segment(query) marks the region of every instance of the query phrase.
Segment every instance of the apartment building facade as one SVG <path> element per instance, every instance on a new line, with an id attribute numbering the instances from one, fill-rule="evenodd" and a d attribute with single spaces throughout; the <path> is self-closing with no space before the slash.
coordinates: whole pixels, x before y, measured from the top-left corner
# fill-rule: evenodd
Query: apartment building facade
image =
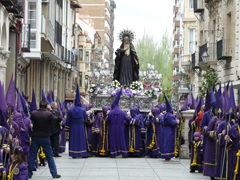
<path id="1" fill-rule="evenodd" d="M 116 8 L 116 4 L 114 0 L 78 0 L 82 7 L 83 8 L 79 9 L 78 14 L 82 16 L 87 15 L 92 21 L 94 25 L 95 30 L 97 31 L 101 38 L 101 45 L 103 46 L 104 50 L 103 57 L 102 59 L 110 63 L 114 63 L 113 59 L 114 51 L 113 42 L 114 44 L 114 18 L 115 20 L 114 9 Z"/>

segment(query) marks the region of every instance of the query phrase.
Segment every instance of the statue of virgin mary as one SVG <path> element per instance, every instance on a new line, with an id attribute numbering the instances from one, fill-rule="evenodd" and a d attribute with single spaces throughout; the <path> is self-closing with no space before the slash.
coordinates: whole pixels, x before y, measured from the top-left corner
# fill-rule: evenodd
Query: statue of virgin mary
<path id="1" fill-rule="evenodd" d="M 115 55 L 116 53 L 115 64 L 114 75 L 113 80 L 115 80 L 119 81 L 122 86 L 129 87 L 134 81 L 138 81 L 139 79 L 139 60 L 133 44 L 132 43 L 134 39 L 135 35 L 134 34 L 131 30 L 124 30 L 120 32 L 119 37 L 120 40 L 122 44 L 121 44 L 120 48 L 116 50 Z"/>

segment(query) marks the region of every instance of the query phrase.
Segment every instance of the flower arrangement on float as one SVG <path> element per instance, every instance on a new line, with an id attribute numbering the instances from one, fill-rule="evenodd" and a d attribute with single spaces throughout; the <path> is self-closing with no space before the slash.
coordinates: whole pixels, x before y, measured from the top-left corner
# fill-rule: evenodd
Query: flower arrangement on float
<path id="1" fill-rule="evenodd" d="M 148 88 L 144 88 L 143 83 L 138 81 L 134 81 L 130 86 L 131 87 L 124 87 L 122 91 L 122 95 L 125 96 L 131 97 L 138 96 L 146 96 L 150 98 L 158 98 L 158 96 L 162 95 L 162 90 L 160 86 L 156 85 L 152 87 Z M 116 80 L 112 82 L 111 86 L 107 87 L 105 87 L 102 85 L 98 86 L 94 84 L 91 84 L 88 90 L 88 93 L 90 97 L 94 97 L 100 95 L 100 94 L 105 95 L 109 95 L 113 97 L 115 97 L 120 89 L 121 87 L 120 83 Z"/>

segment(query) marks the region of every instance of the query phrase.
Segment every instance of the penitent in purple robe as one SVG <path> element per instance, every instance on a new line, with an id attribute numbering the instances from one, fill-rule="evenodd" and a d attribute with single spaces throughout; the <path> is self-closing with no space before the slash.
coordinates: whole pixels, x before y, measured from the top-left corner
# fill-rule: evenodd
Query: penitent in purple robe
<path id="1" fill-rule="evenodd" d="M 239 125 L 237 123 L 233 125 L 229 131 L 229 134 L 230 140 L 227 145 L 228 150 L 230 148 L 232 149 L 228 151 L 228 180 L 234 179 L 234 171 L 236 167 L 237 161 L 238 146 L 240 137 L 239 131 L 240 131 Z M 239 176 L 238 179 L 240 179 Z M 238 174 L 240 173 L 239 171 Z"/>
<path id="2" fill-rule="evenodd" d="M 106 121 L 109 125 L 109 140 L 110 152 L 110 156 L 113 157 L 120 155 L 127 156 L 128 154 L 128 150 L 126 146 L 125 138 L 124 133 L 124 123 L 125 121 L 129 123 L 130 123 L 131 119 L 132 118 L 128 117 L 124 111 L 120 109 L 118 105 L 122 91 L 122 88 L 118 93 L 118 94 L 113 103 L 112 104 L 112 109 L 107 118 Z"/>
<path id="3" fill-rule="evenodd" d="M 129 151 L 128 156 L 133 157 L 139 157 L 141 154 L 141 149 L 139 149 L 142 148 L 141 142 L 142 144 L 141 137 L 140 129 L 141 125 L 141 116 L 137 115 L 136 114 L 136 109 L 132 107 L 130 111 L 132 119 L 128 124 L 126 121 L 125 126 L 125 139 L 127 148 Z"/>
<path id="4" fill-rule="evenodd" d="M 207 135 L 205 134 L 206 132 L 207 127 L 208 129 L 208 125 L 211 119 L 210 118 L 210 110 L 206 112 L 205 112 L 202 120 L 201 127 L 203 138 L 203 156 L 204 158 L 206 144 L 207 140 Z"/>
<path id="5" fill-rule="evenodd" d="M 161 158 L 166 159 L 170 159 L 174 157 L 175 139 L 176 134 L 175 133 L 175 129 L 178 125 L 178 124 L 175 119 L 175 117 L 174 115 L 170 113 L 166 113 L 164 116 L 164 120 L 163 131 L 161 139 L 162 143 L 161 152 Z"/>
<path id="6" fill-rule="evenodd" d="M 149 156 L 154 157 L 160 157 L 161 153 L 161 142 L 162 130 L 163 120 L 162 116 L 158 114 L 158 108 L 153 108 L 152 111 L 153 116 L 155 116 L 151 119 L 148 119 L 146 122 L 147 128 L 148 126 L 147 137 L 147 147 L 146 151 Z"/>
<path id="7" fill-rule="evenodd" d="M 110 149 L 109 146 L 109 124 L 106 123 L 107 113 L 107 111 L 110 109 L 106 106 L 104 107 L 103 108 L 103 112 L 98 114 L 97 116 L 95 128 L 95 131 L 98 136 L 98 148 L 96 149 L 97 153 L 97 155 L 104 156 L 108 156 L 109 154 Z"/>
<path id="8" fill-rule="evenodd" d="M 162 145 L 161 150 L 161 158 L 166 159 L 170 159 L 174 157 L 175 143 L 175 136 L 176 138 L 175 130 L 178 125 L 177 120 L 176 122 L 175 117 L 173 114 L 173 110 L 166 96 L 165 97 L 167 109 L 167 112 L 164 116 L 163 120 L 164 118 L 163 132 L 161 138 Z"/>
<path id="9" fill-rule="evenodd" d="M 204 135 L 207 136 L 207 140 L 205 149 L 204 162 L 204 170 L 203 175 L 205 176 L 214 177 L 215 175 L 216 159 L 215 161 L 216 155 L 216 141 L 217 133 L 215 129 L 215 123 L 217 122 L 217 118 L 215 117 L 214 116 L 210 122 L 209 122 L 208 126 Z"/>
<path id="10" fill-rule="evenodd" d="M 227 125 L 225 121 L 217 121 L 220 123 L 217 135 L 217 146 L 216 148 L 218 149 L 217 160 L 215 176 L 215 180 L 220 179 L 222 169 L 222 165 L 224 165 L 223 171 L 222 174 L 222 178 L 225 179 L 226 179 L 226 176 L 228 168 L 226 168 L 226 159 L 229 159 L 226 156 L 228 156 L 229 153 L 228 152 L 229 150 L 228 149 L 224 150 L 225 146 L 224 139 L 224 135 L 223 137 L 222 132 L 225 128 L 226 130 Z M 225 157 L 223 162 L 223 160 L 224 154 L 225 153 Z"/>
<path id="11" fill-rule="evenodd" d="M 65 129 L 68 133 L 69 131 L 69 156 L 74 157 L 87 157 L 86 137 L 84 125 L 84 121 L 88 116 L 86 112 L 81 106 L 81 102 L 80 98 L 79 87 L 77 86 L 76 98 L 75 102 L 75 106 L 68 111 L 66 124 Z"/>
<path id="12" fill-rule="evenodd" d="M 18 164 L 13 163 L 12 167 L 11 168 L 11 172 L 15 167 L 15 170 L 13 174 L 13 178 L 10 179 L 14 180 L 28 180 L 28 169 L 26 165 L 24 163 L 20 164 L 16 165 Z M 6 168 L 6 174 L 8 177 L 9 173 L 9 170 L 12 163 L 12 162 L 8 164 Z"/>
<path id="13" fill-rule="evenodd" d="M 191 159 L 190 170 L 192 171 L 199 170 L 197 171 L 202 172 L 202 160 L 203 162 L 202 153 L 203 153 L 202 148 L 202 140 L 200 139 L 197 141 L 195 141 L 195 140 L 189 144 L 189 149 L 191 149 L 191 156 L 192 154 Z"/>
<path id="14" fill-rule="evenodd" d="M 63 117 L 62 124 L 62 129 L 60 133 L 60 140 L 59 153 L 61 153 L 65 152 L 66 144 L 66 134 L 65 129 L 66 121 Z"/>

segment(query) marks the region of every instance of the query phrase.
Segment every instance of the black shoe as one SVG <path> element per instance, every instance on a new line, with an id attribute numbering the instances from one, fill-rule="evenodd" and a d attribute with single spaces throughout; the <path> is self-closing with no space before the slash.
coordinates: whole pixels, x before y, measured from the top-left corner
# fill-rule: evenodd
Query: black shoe
<path id="1" fill-rule="evenodd" d="M 54 175 L 53 178 L 61 178 L 61 175 L 57 174 L 58 175 Z"/>
<path id="2" fill-rule="evenodd" d="M 71 157 L 74 159 L 76 159 L 76 157 Z"/>
<path id="3" fill-rule="evenodd" d="M 61 157 L 63 156 L 57 155 L 53 155 L 53 157 Z"/>
<path id="4" fill-rule="evenodd" d="M 28 176 L 28 179 L 31 179 L 32 177 L 33 176 Z"/>
<path id="5" fill-rule="evenodd" d="M 195 173 L 195 170 L 190 170 L 190 173 Z"/>

